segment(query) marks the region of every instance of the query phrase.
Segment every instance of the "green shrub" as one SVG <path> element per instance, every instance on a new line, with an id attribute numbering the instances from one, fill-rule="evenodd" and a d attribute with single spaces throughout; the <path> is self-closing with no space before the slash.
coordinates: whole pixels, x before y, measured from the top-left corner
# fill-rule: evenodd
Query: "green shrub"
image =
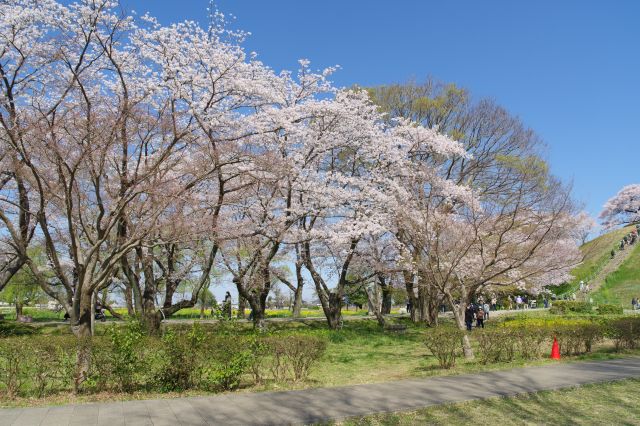
<path id="1" fill-rule="evenodd" d="M 519 352 L 523 359 L 536 359 L 541 357 L 543 353 L 543 344 L 549 340 L 549 331 L 547 327 L 523 326 L 519 327 L 513 328 L 513 335 L 517 342 L 518 353 Z"/>
<path id="2" fill-rule="evenodd" d="M 636 316 L 631 317 L 626 317 L 617 319 L 609 322 L 607 326 L 607 335 L 614 340 L 616 350 L 619 351 L 623 349 L 633 349 L 640 346 L 640 317 Z"/>
<path id="3" fill-rule="evenodd" d="M 107 330 L 106 334 L 107 338 L 105 341 L 109 345 L 97 345 L 94 349 L 94 363 L 98 363 L 101 368 L 101 374 L 103 381 L 112 382 L 119 391 L 130 392 L 136 389 L 140 384 L 136 376 L 141 372 L 145 372 L 142 351 L 145 346 L 142 343 L 145 338 L 141 324 L 136 321 L 131 321 L 124 327 L 116 325 L 111 325 Z"/>
<path id="4" fill-rule="evenodd" d="M 13 339 L 4 339 L 0 341 L 0 382 L 3 386 L 8 398 L 12 399 L 17 397 L 26 377 L 25 371 L 29 361 L 27 345 L 27 340 L 23 338 L 17 338 Z"/>
<path id="5" fill-rule="evenodd" d="M 592 351 L 592 345 L 604 337 L 604 329 L 600 324 L 593 322 L 578 324 L 567 324 L 553 328 L 553 333 L 558 339 L 560 346 L 561 352 L 566 355 L 578 355 Z"/>
<path id="6" fill-rule="evenodd" d="M 619 315 L 623 314 L 623 309 L 621 306 L 613 304 L 600 304 L 597 308 L 597 313 L 600 315 Z"/>
<path id="7" fill-rule="evenodd" d="M 478 358 L 482 364 L 494 363 L 502 361 L 511 361 L 515 358 L 516 344 L 512 330 L 505 328 L 498 328 L 494 329 L 490 329 L 478 330 L 474 335 L 478 343 Z"/>
<path id="8" fill-rule="evenodd" d="M 161 339 L 161 352 L 158 358 L 160 366 L 156 376 L 156 382 L 160 389 L 164 391 L 172 391 L 185 390 L 191 388 L 194 382 L 198 381 L 202 372 L 200 363 L 201 349 L 205 341 L 206 337 L 202 328 L 198 323 L 194 323 L 193 327 L 188 331 L 175 331 L 171 329 L 167 329 Z"/>
<path id="9" fill-rule="evenodd" d="M 593 308 L 592 304 L 587 302 L 575 301 L 555 301 L 551 307 L 549 311 L 552 314 L 559 314 L 561 315 L 570 313 L 579 314 L 588 314 L 592 313 Z"/>
<path id="10" fill-rule="evenodd" d="M 231 390 L 237 387 L 240 383 L 241 377 L 251 368 L 252 354 L 251 347 L 246 339 L 235 337 L 225 336 L 225 337 L 207 340 L 202 360 L 203 368 L 200 386 L 212 390 Z"/>
<path id="11" fill-rule="evenodd" d="M 448 369 L 454 366 L 457 358 L 460 354 L 462 347 L 462 339 L 465 332 L 455 328 L 441 326 L 430 330 L 425 334 L 425 345 L 437 359 L 441 368 Z"/>
<path id="12" fill-rule="evenodd" d="M 327 342 L 319 337 L 302 335 L 273 335 L 263 339 L 267 353 L 270 357 L 268 363 L 270 371 L 274 380 L 279 381 L 293 380 L 297 382 L 307 378 L 313 364 L 318 361 L 326 349 Z"/>
<path id="13" fill-rule="evenodd" d="M 2 320 L 4 321 L 0 321 L 0 337 L 24 336 L 29 335 L 36 334 L 37 330 L 36 328 L 27 324 L 17 322 L 13 321 L 6 321 Z"/>

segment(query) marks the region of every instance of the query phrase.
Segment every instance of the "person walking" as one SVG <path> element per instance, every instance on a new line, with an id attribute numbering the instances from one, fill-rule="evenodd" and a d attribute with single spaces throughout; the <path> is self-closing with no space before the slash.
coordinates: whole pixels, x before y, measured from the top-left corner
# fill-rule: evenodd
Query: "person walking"
<path id="1" fill-rule="evenodd" d="M 474 317 L 474 313 L 473 306 L 472 304 L 469 304 L 466 309 L 465 312 L 465 321 L 466 329 L 471 332 Z"/>
<path id="2" fill-rule="evenodd" d="M 637 309 L 636 307 L 638 303 L 638 300 L 634 297 L 631 302 L 632 306 L 632 310 L 636 310 Z"/>
<path id="3" fill-rule="evenodd" d="M 497 299 L 494 295 L 491 300 L 491 309 L 495 311 L 497 308 Z"/>
<path id="4" fill-rule="evenodd" d="M 488 320 L 489 319 L 490 307 L 489 303 L 485 302 L 483 306 L 484 316 L 484 320 Z"/>
<path id="5" fill-rule="evenodd" d="M 223 315 L 226 319 L 230 319 L 232 314 L 232 302 L 231 295 L 229 291 L 227 291 L 223 302 Z"/>
<path id="6" fill-rule="evenodd" d="M 521 304 L 522 306 L 523 300 L 522 298 L 519 294 L 516 298 L 516 310 L 522 309 L 521 308 Z"/>
<path id="7" fill-rule="evenodd" d="M 479 328 L 484 328 L 484 313 L 483 309 L 478 309 L 477 313 L 476 314 L 476 320 L 477 322 L 476 327 Z"/>

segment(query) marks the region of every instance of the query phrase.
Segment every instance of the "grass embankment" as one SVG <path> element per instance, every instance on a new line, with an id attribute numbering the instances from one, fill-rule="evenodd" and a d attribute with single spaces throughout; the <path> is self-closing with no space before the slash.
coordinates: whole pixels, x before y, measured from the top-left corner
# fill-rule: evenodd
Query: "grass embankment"
<path id="1" fill-rule="evenodd" d="M 633 252 L 622 264 L 617 270 L 607 276 L 603 284 L 592 296 L 595 303 L 609 303 L 621 305 L 627 309 L 631 308 L 631 301 L 633 297 L 640 298 L 640 244 L 636 244 L 633 248 Z"/>
<path id="2" fill-rule="evenodd" d="M 584 258 L 582 263 L 572 270 L 571 274 L 574 278 L 573 280 L 557 287 L 553 288 L 554 292 L 558 295 L 563 295 L 572 293 L 577 290 L 581 280 L 586 281 L 591 281 L 610 259 L 611 255 L 610 253 L 612 249 L 618 250 L 620 240 L 633 229 L 633 226 L 628 226 L 602 235 L 584 244 L 581 248 Z"/>
<path id="3" fill-rule="evenodd" d="M 618 382 L 595 384 L 557 391 L 545 391 L 514 397 L 499 397 L 482 400 L 436 406 L 410 412 L 383 414 L 354 419 L 336 423 L 332 423 L 346 426 L 403 425 L 427 424 L 434 425 L 465 425 L 483 423 L 517 425 L 539 424 L 552 425 L 635 425 L 640 424 L 640 380 L 631 379 Z M 479 383 L 473 385 L 490 386 L 490 384 Z"/>

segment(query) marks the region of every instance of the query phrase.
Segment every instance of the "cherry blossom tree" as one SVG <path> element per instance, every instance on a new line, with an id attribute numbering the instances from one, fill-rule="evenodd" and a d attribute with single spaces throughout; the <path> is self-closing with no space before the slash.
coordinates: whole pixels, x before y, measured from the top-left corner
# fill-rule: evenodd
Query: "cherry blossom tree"
<path id="1" fill-rule="evenodd" d="M 640 184 L 632 184 L 624 187 L 614 196 L 606 202 L 599 216 L 600 221 L 605 228 L 610 228 L 615 226 L 635 223 L 640 222 Z"/>

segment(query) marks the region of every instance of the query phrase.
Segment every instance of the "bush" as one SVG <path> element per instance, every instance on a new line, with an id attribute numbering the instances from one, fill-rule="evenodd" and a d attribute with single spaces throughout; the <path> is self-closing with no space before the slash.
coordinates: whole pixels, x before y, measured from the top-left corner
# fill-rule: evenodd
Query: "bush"
<path id="1" fill-rule="evenodd" d="M 100 373 L 99 377 L 104 381 L 113 383 L 118 390 L 128 392 L 135 390 L 140 384 L 136 376 L 145 371 L 142 350 L 146 345 L 141 344 L 145 338 L 140 322 L 132 321 L 124 327 L 112 325 L 108 328 L 106 333 L 107 339 L 102 341 L 107 344 L 100 344 L 100 341 L 96 342 L 93 353 L 94 363 Z"/>
<path id="2" fill-rule="evenodd" d="M 266 346 L 267 353 L 271 356 L 269 364 L 269 367 L 273 377 L 276 381 L 292 380 L 297 382 L 307 378 L 313 364 L 318 361 L 326 349 L 327 343 L 325 340 L 315 336 L 293 335 L 279 336 L 275 335 L 264 338 L 263 342 Z"/>
<path id="3" fill-rule="evenodd" d="M 607 335 L 614 340 L 616 350 L 619 351 L 623 349 L 633 349 L 640 346 L 640 317 L 635 316 L 633 317 L 625 317 L 609 322 L 607 329 Z"/>
<path id="4" fill-rule="evenodd" d="M 515 356 L 516 342 L 513 336 L 512 330 L 505 328 L 498 328 L 496 329 L 489 329 L 479 330 L 474 334 L 478 343 L 478 358 L 482 364 L 494 363 L 502 361 L 512 361 Z"/>
<path id="5" fill-rule="evenodd" d="M 425 345 L 438 360 L 441 368 L 448 369 L 454 366 L 457 358 L 460 354 L 462 347 L 462 340 L 464 332 L 456 328 L 440 326 L 434 329 L 430 329 L 425 336 Z"/>
<path id="6" fill-rule="evenodd" d="M 592 304 L 587 302 L 575 301 L 555 301 L 551 307 L 549 311 L 552 314 L 559 314 L 561 315 L 570 313 L 579 314 L 588 314 L 592 313 L 593 308 Z"/>
<path id="7" fill-rule="evenodd" d="M 38 330 L 34 327 L 26 324 L 13 321 L 0 321 L 0 337 L 24 336 L 29 335 L 35 334 Z"/>
<path id="8" fill-rule="evenodd" d="M 555 327 L 553 333 L 558 339 L 561 351 L 564 355 L 579 355 L 584 353 L 591 352 L 593 344 L 602 339 L 604 335 L 603 327 L 593 321 L 588 323 L 576 324 L 571 325 L 567 324 Z"/>
<path id="9" fill-rule="evenodd" d="M 239 386 L 242 375 L 246 373 L 251 365 L 252 357 L 252 350 L 251 346 L 247 340 L 234 337 L 228 337 L 224 337 L 211 340 L 207 340 L 207 347 L 202 361 L 204 366 L 200 386 L 213 390 L 232 390 Z"/>
<path id="10" fill-rule="evenodd" d="M 8 398 L 32 395 L 41 397 L 50 392 L 69 388 L 73 375 L 75 360 L 76 339 L 72 337 L 68 338 L 58 338 L 53 339 L 48 336 L 34 336 L 27 338 L 23 337 L 0 339 L 0 382 Z"/>
<path id="11" fill-rule="evenodd" d="M 597 308 L 597 313 L 600 315 L 622 315 L 623 313 L 623 308 L 620 306 L 612 304 L 600 304 Z"/>
<path id="12" fill-rule="evenodd" d="M 204 343 L 206 337 L 201 326 L 195 322 L 190 331 L 174 331 L 171 329 L 167 329 L 161 339 L 161 352 L 159 358 L 159 371 L 157 372 L 155 380 L 160 389 L 164 391 L 176 391 L 189 389 L 199 379 L 202 372 L 199 360 L 201 353 L 201 349 Z"/>

